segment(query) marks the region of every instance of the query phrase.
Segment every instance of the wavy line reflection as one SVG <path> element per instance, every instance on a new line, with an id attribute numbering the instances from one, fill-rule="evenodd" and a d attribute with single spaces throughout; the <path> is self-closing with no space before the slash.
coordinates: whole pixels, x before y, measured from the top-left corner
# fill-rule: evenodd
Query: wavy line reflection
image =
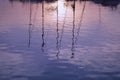
<path id="1" fill-rule="evenodd" d="M 57 21 L 56 25 L 57 29 L 56 30 L 57 35 L 56 40 L 56 46 L 57 52 L 56 57 L 59 58 L 60 49 L 59 40 L 59 16 L 58 18 L 59 14 L 59 12 L 58 8 L 59 10 L 58 5 L 58 0 L 57 3 Z"/>
<path id="2" fill-rule="evenodd" d="M 34 26 L 35 28 L 36 17 L 39 5 L 38 7 L 38 4 L 36 4 L 36 9 L 33 19 L 33 24 L 32 21 L 32 12 L 33 14 L 32 8 L 33 10 L 32 6 L 33 4 L 31 2 L 29 3 L 30 7 L 29 5 L 30 9 L 29 20 L 29 27 L 28 31 L 29 37 L 28 46 L 30 49 L 31 43 L 32 33 Z"/>
<path id="3" fill-rule="evenodd" d="M 73 10 L 73 22 L 72 35 L 72 43 L 71 52 L 72 50 L 71 58 L 74 58 L 75 52 L 75 0 L 74 1 L 74 2 L 72 6 Z"/>
<path id="4" fill-rule="evenodd" d="M 44 1 L 42 1 L 42 42 L 41 49 L 44 53 L 45 41 L 45 36 L 44 38 L 45 35 L 44 30 L 45 32 L 44 27 Z"/>
<path id="5" fill-rule="evenodd" d="M 32 21 L 32 5 L 30 1 L 29 2 L 30 11 L 29 20 L 29 27 L 28 31 L 29 35 L 28 46 L 29 49 L 30 47 L 31 43 L 31 39 L 32 35 L 31 37 L 32 31 L 32 24 L 33 26 Z"/>
<path id="6" fill-rule="evenodd" d="M 75 43 L 77 43 L 79 35 L 80 35 L 80 32 L 82 24 L 84 14 L 86 6 L 86 0 L 83 5 L 83 8 L 81 13 L 79 25 L 77 26 L 79 26 L 77 30 L 77 34 L 75 38 Z"/>

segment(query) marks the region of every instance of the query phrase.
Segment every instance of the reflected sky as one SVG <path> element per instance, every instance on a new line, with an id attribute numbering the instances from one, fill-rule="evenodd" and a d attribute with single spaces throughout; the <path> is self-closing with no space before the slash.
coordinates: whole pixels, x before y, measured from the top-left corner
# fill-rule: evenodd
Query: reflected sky
<path id="1" fill-rule="evenodd" d="M 117 8 L 113 9 L 114 8 L 104 6 L 98 2 L 94 2 L 97 0 L 87 1 L 72 1 L 68 1 L 62 0 L 51 2 L 42 1 L 40 2 L 31 2 L 31 3 L 26 0 L 25 2 L 16 0 L 0 0 L 0 80 L 17 80 L 21 79 L 26 80 L 47 80 L 51 79 L 51 80 L 55 79 L 68 80 L 81 80 L 79 79 L 86 80 L 94 79 L 96 80 L 100 79 L 105 80 L 109 80 L 112 78 L 119 80 L 120 78 L 120 57 L 119 59 L 120 53 L 120 26 L 119 20 L 120 14 L 120 5 L 117 5 Z"/>

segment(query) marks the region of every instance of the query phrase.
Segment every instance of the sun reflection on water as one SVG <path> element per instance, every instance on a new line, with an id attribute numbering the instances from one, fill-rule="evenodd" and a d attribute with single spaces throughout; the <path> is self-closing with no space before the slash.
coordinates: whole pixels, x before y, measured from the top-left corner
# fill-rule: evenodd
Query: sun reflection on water
<path id="1" fill-rule="evenodd" d="M 47 10 L 50 11 L 55 11 L 54 14 L 55 16 L 58 8 L 58 14 L 59 18 L 64 16 L 65 14 L 66 8 L 68 4 L 67 3 L 65 0 L 60 0 L 56 1 L 55 3 L 53 3 L 49 6 L 48 6 Z"/>
<path id="2" fill-rule="evenodd" d="M 65 14 L 66 6 L 66 2 L 63 0 L 58 0 L 58 12 L 59 16 L 61 16 Z"/>

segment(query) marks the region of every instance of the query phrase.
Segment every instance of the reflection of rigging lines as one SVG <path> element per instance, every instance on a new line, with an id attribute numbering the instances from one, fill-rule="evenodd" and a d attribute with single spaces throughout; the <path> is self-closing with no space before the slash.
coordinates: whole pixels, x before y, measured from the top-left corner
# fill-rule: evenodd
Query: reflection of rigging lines
<path id="1" fill-rule="evenodd" d="M 44 53 L 45 42 L 45 38 L 44 35 L 45 37 L 44 28 L 44 1 L 42 1 L 42 42 L 41 49 Z"/>
<path id="2" fill-rule="evenodd" d="M 57 38 L 57 42 L 56 45 L 57 43 L 57 48 L 58 52 L 56 56 L 58 57 L 60 52 L 61 44 L 63 36 L 65 25 L 65 23 L 67 15 L 67 6 L 66 6 L 64 19 L 63 22 L 62 28 L 61 35 L 59 35 L 59 31 L 58 26 L 59 28 L 58 24 L 59 20 L 57 22 L 57 35 L 56 40 Z M 58 12 L 57 11 L 57 13 L 58 13 Z M 58 19 L 58 18 L 57 17 L 57 19 Z"/>
<path id="3" fill-rule="evenodd" d="M 58 21 L 59 23 L 59 17 L 58 16 L 59 16 L 58 12 L 59 14 L 58 9 L 58 0 L 57 2 L 57 21 L 56 25 L 57 29 L 56 31 L 57 31 L 56 44 L 57 53 L 56 56 L 58 59 L 60 51 L 59 48 L 59 26 Z"/>
<path id="4" fill-rule="evenodd" d="M 72 7 L 73 9 L 73 22 L 72 35 L 72 43 L 71 52 L 72 50 L 71 58 L 74 58 L 75 46 L 75 0 L 74 1 L 74 3 Z"/>
<path id="5" fill-rule="evenodd" d="M 29 35 L 28 47 L 30 47 L 31 42 L 31 38 L 32 28 L 31 30 L 32 26 L 32 17 L 31 19 L 32 15 L 32 5 L 30 0 L 29 1 L 30 9 L 29 22 L 29 27 L 28 31 Z"/>
<path id="6" fill-rule="evenodd" d="M 65 25 L 65 23 L 67 15 L 67 8 L 68 10 L 67 6 L 66 6 L 64 19 L 62 27 L 62 29 L 60 37 L 60 47 L 61 49 L 61 44 L 63 36 Z"/>
<path id="7" fill-rule="evenodd" d="M 77 30 L 77 34 L 75 38 L 75 42 L 76 44 L 80 33 L 80 29 L 81 29 L 83 18 L 86 6 L 86 0 L 83 5 L 83 7 L 80 18 L 79 26 Z"/>
<path id="8" fill-rule="evenodd" d="M 32 22 L 32 5 L 30 0 L 29 1 L 30 9 L 30 13 L 29 18 L 30 16 L 29 20 L 30 18 L 29 23 L 29 27 L 28 31 L 29 35 L 28 47 L 30 47 L 31 43 L 31 40 L 33 28 L 35 25 L 36 18 L 38 7 L 38 5 L 36 5 L 36 9 L 35 14 L 33 20 L 33 25 Z"/>

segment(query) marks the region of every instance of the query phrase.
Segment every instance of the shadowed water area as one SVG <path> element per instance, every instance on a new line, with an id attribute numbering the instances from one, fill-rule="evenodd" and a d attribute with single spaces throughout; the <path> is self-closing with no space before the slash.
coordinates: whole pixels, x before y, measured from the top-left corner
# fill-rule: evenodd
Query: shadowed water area
<path id="1" fill-rule="evenodd" d="M 120 4 L 120 0 L 62 0 L 44 0 L 46 1 L 40 0 L 0 0 L 0 80 L 120 80 Z"/>

